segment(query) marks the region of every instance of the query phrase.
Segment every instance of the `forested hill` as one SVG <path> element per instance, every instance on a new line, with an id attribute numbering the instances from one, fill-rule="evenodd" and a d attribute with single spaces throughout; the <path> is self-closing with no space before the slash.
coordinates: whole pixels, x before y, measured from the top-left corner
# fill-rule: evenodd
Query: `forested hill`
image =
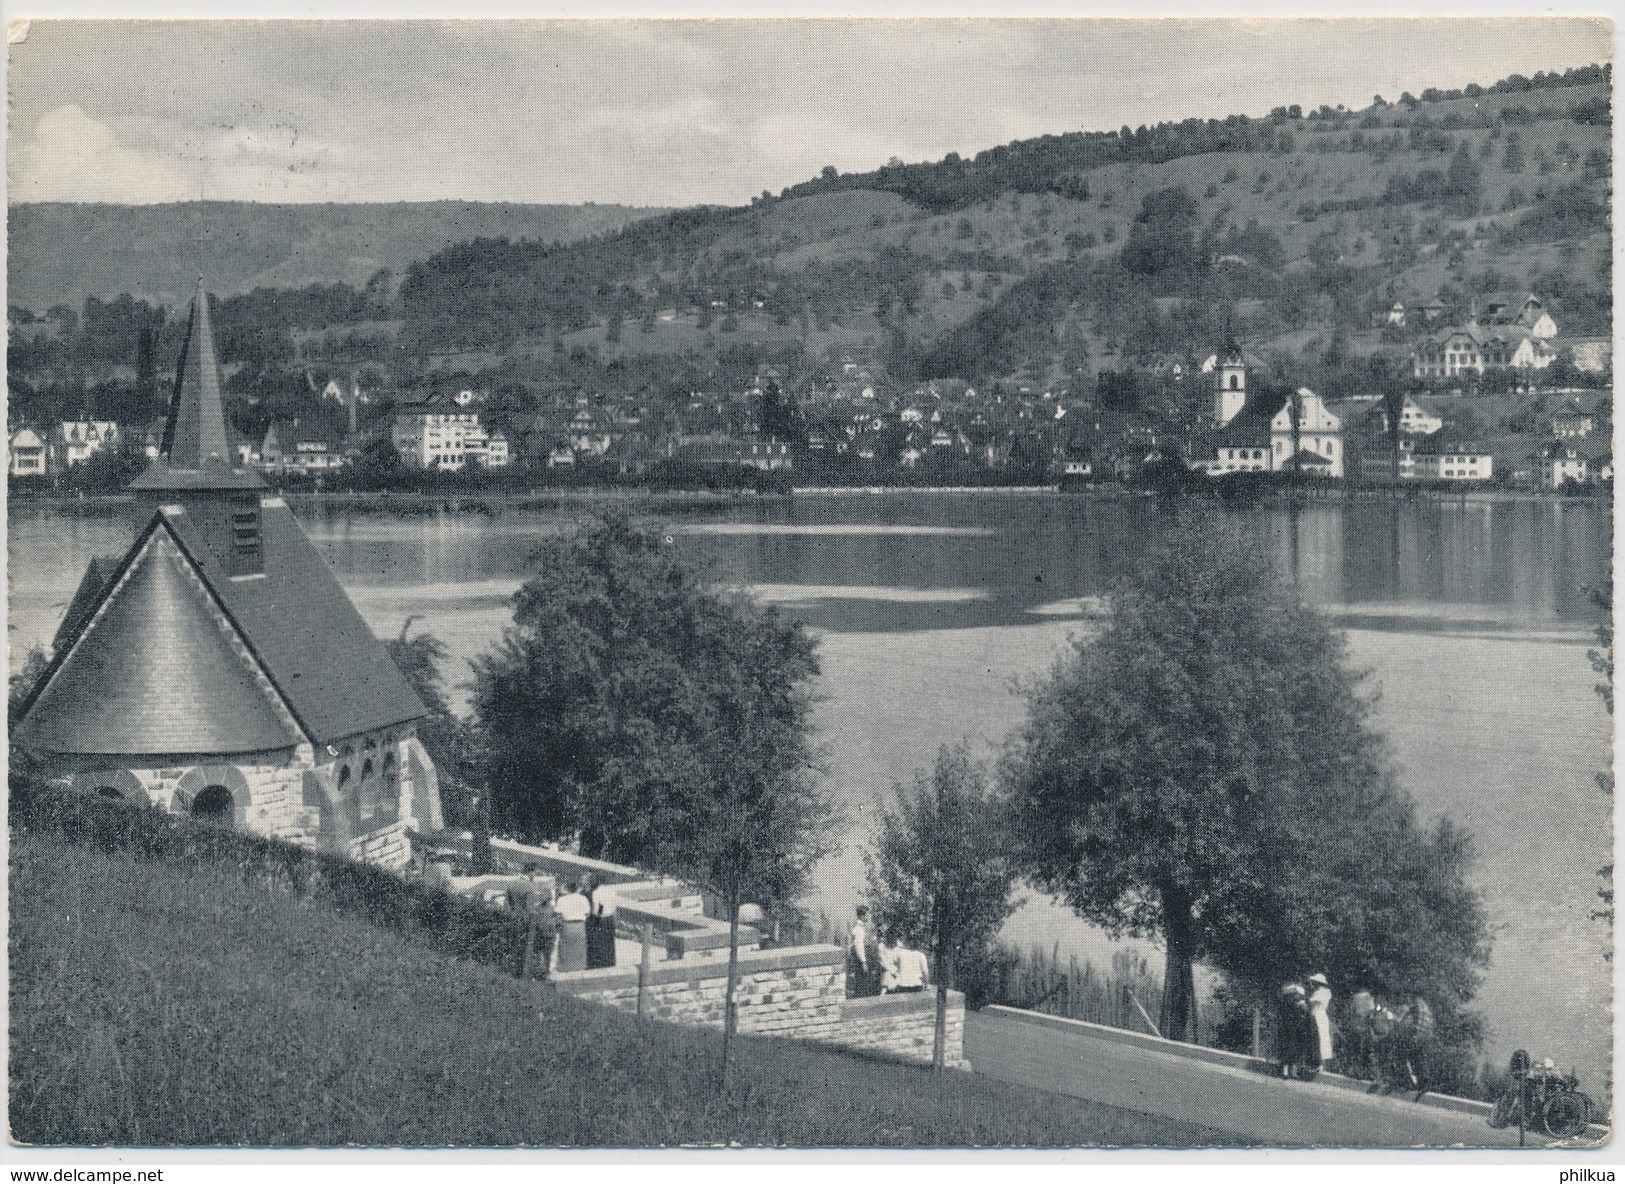
<path id="1" fill-rule="evenodd" d="M 77 309 L 87 296 L 107 298 L 126 293 L 170 306 L 187 300 L 201 270 L 216 292 L 226 296 L 262 287 L 289 288 L 347 283 L 360 288 L 382 268 L 396 272 L 457 242 L 480 237 L 568 242 L 614 230 L 655 211 L 612 205 L 545 205 L 457 202 L 414 202 L 366 204 L 269 204 L 238 202 L 191 202 L 142 206 L 75 203 L 14 204 L 9 209 L 9 303 L 41 311 L 61 303 Z"/>
<path id="2" fill-rule="evenodd" d="M 1465 314 L 1474 293 L 1518 286 L 1540 291 L 1566 333 L 1603 334 L 1609 325 L 1610 68 L 1595 67 L 1374 102 L 1363 110 L 1278 108 L 1267 116 L 1177 122 L 1106 133 L 1069 133 L 1001 146 L 975 156 L 845 175 L 834 170 L 738 209 L 694 209 L 642 221 L 611 237 L 554 248 L 487 240 L 455 247 L 413 268 L 401 289 L 401 312 L 414 347 L 528 353 L 586 352 L 606 361 L 653 354 L 683 355 L 870 347 L 895 376 L 987 378 L 1019 373 L 1058 383 L 1241 335 L 1253 349 L 1375 356 L 1371 317 L 1397 299 L 1440 297 L 1452 318 Z"/>

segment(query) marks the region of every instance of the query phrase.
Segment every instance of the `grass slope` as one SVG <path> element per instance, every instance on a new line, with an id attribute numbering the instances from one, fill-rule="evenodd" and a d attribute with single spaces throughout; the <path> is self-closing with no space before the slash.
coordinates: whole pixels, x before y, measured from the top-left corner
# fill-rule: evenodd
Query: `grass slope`
<path id="1" fill-rule="evenodd" d="M 782 1145 L 1213 1145 L 1239 1142 L 1226 1132 L 956 1074 L 943 1075 L 773 1040 L 744 1038 L 736 1085 L 724 1095 L 715 1086 L 721 1046 L 717 1033 L 648 1023 L 413 946 L 358 920 L 253 884 L 221 866 L 150 861 L 31 833 L 14 833 L 11 855 L 11 1125 L 13 1138 L 27 1144 L 136 1145 Z"/>

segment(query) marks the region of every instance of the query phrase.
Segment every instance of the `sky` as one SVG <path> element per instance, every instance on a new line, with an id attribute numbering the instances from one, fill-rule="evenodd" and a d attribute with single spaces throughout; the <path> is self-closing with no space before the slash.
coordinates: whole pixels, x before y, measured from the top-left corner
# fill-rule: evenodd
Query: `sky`
<path id="1" fill-rule="evenodd" d="M 1611 60 L 1611 29 L 1602 20 L 1538 19 L 1485 20 L 925 20 L 277 22 L 35 21 L 10 33 L 9 200 L 149 203 L 195 199 L 360 202 L 440 199 L 649 205 L 736 204 L 812 177 L 828 164 L 845 171 L 974 152 L 1021 137 L 1237 113 L 1260 115 L 1281 104 L 1365 106 L 1378 93 L 1387 97 Z"/>

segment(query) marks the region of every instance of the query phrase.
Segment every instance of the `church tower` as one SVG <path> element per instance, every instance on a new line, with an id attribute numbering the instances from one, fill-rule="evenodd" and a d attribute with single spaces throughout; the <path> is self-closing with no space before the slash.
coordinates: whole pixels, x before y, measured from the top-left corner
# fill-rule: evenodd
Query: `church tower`
<path id="1" fill-rule="evenodd" d="M 210 318 L 208 294 L 199 278 L 159 455 L 128 487 L 136 499 L 138 526 L 143 526 L 159 506 L 180 505 L 211 552 L 233 577 L 264 574 L 259 504 L 266 487 L 258 473 L 235 466 L 226 433 L 218 364 Z"/>
<path id="2" fill-rule="evenodd" d="M 1238 346 L 1231 342 L 1215 371 L 1214 418 L 1218 426 L 1226 424 L 1240 412 L 1246 401 L 1246 367 Z"/>

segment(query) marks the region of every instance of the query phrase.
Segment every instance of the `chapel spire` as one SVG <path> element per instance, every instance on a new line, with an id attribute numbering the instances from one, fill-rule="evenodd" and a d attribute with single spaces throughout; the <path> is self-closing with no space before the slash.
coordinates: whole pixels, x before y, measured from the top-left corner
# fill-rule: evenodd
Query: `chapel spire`
<path id="1" fill-rule="evenodd" d="M 258 474 L 234 465 L 226 430 L 219 367 L 210 317 L 208 295 L 201 275 L 198 280 L 158 458 L 130 486 L 131 491 L 192 490 L 245 490 L 265 487 Z"/>

